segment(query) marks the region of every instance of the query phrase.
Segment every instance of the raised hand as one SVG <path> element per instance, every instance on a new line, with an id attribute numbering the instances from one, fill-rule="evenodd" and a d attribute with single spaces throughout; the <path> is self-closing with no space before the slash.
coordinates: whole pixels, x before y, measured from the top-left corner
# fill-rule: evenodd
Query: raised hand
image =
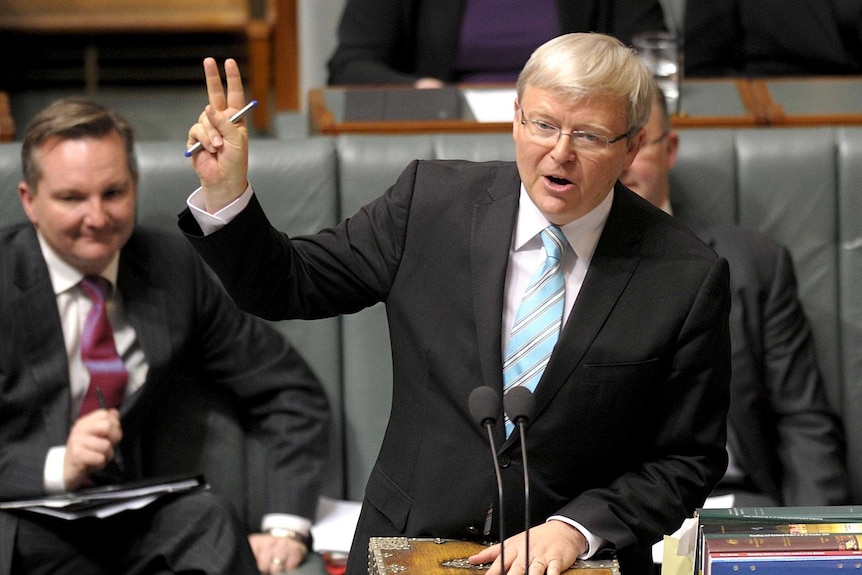
<path id="1" fill-rule="evenodd" d="M 239 67 L 234 59 L 227 59 L 224 64 L 227 87 L 225 91 L 216 61 L 212 58 L 207 58 L 203 61 L 209 103 L 189 131 L 189 147 L 200 141 L 202 151 L 191 156 L 191 162 L 200 179 L 206 211 L 214 213 L 235 200 L 247 188 L 248 162 L 248 130 L 244 120 L 233 123 L 228 119 L 246 104 Z"/>

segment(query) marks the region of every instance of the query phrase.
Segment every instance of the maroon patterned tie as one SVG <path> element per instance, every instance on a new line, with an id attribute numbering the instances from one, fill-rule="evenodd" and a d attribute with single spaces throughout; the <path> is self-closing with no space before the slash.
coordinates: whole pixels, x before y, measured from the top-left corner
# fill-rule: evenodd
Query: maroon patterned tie
<path id="1" fill-rule="evenodd" d="M 81 354 L 83 362 L 90 374 L 90 383 L 79 415 L 83 415 L 101 407 L 118 407 L 122 402 L 128 377 L 128 373 L 116 349 L 112 327 L 108 319 L 106 307 L 106 297 L 110 289 L 110 282 L 101 276 L 88 275 L 80 283 L 81 288 L 92 301 L 92 307 L 85 321 L 81 339 Z"/>

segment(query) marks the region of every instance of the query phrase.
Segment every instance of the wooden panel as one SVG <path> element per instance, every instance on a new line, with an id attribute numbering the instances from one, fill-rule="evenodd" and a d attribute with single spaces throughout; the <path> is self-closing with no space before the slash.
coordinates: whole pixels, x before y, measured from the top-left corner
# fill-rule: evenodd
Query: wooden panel
<path id="1" fill-rule="evenodd" d="M 241 30 L 251 19 L 248 0 L 154 0 L 150 1 L 138 0 L 0 0 L 0 27 L 7 29 L 42 31 L 55 31 L 72 30 L 94 32 L 114 32 L 149 29 L 165 31 L 190 29 L 202 31 Z"/>
<path id="2" fill-rule="evenodd" d="M 6 142 L 13 141 L 15 136 L 15 126 L 14 121 L 11 115 L 9 100 L 8 96 L 6 92 L 0 91 L 0 142 Z"/>
<path id="3" fill-rule="evenodd" d="M 276 102 L 276 109 L 280 111 L 296 111 L 300 110 L 299 50 L 297 0 L 277 0 L 277 17 L 274 32 L 274 66 Z"/>

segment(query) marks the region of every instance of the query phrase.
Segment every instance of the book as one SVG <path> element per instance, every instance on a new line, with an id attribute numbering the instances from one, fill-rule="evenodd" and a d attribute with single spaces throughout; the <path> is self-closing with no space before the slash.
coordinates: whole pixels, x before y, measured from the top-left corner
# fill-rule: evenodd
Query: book
<path id="1" fill-rule="evenodd" d="M 208 485 L 202 475 L 153 478 L 82 489 L 78 491 L 43 497 L 0 502 L 0 509 L 36 513 L 68 520 L 78 519 L 84 517 L 107 517 L 123 511 L 139 509 L 166 495 L 185 492 L 197 489 L 209 489 Z"/>
<path id="2" fill-rule="evenodd" d="M 722 522 L 801 523 L 819 523 L 862 522 L 862 506 L 845 505 L 843 506 L 799 506 L 777 507 L 743 507 L 721 508 L 698 508 L 695 512 L 701 524 L 712 522 Z"/>
<path id="3" fill-rule="evenodd" d="M 777 536 L 788 534 L 846 533 L 862 534 L 862 523 L 748 523 L 744 522 L 716 523 L 706 521 L 701 526 L 702 533 L 706 535 L 720 534 L 731 535 L 750 535 Z"/>
<path id="4" fill-rule="evenodd" d="M 713 563 L 708 575 L 739 575 L 746 573 L 757 575 L 809 575 L 840 574 L 845 575 L 849 573 L 862 574 L 862 563 L 856 558 L 849 559 L 835 558 L 797 558 L 793 560 L 784 559 L 752 561 L 748 558 L 741 558 Z"/>
<path id="5" fill-rule="evenodd" d="M 724 537 L 761 534 L 789 535 L 803 531 L 808 532 L 812 524 L 830 525 L 838 533 L 848 529 L 853 530 L 855 525 L 862 524 L 862 507 L 850 505 L 838 506 L 743 507 L 721 508 L 698 508 L 695 513 L 698 523 L 698 530 L 694 553 L 694 564 L 698 573 L 709 574 L 710 553 L 704 548 L 712 536 Z M 801 529 L 800 525 L 808 526 Z M 842 529 L 839 525 L 846 525 Z M 748 543 L 754 544 L 757 540 Z"/>
<path id="6" fill-rule="evenodd" d="M 705 534 L 703 541 L 705 552 L 753 552 L 776 551 L 859 551 L 862 547 L 862 535 L 853 534 L 814 533 L 810 534 L 777 534 L 771 535 L 749 534 L 745 535 Z"/>

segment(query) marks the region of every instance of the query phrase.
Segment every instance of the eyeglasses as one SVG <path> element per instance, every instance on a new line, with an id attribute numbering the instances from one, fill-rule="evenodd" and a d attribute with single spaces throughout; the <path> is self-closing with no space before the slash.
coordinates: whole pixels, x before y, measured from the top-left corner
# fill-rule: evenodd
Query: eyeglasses
<path id="1" fill-rule="evenodd" d="M 521 124 L 525 126 L 528 136 L 537 144 L 548 147 L 554 147 L 563 135 L 569 136 L 572 148 L 582 152 L 592 152 L 596 153 L 605 151 L 610 145 L 630 136 L 630 130 L 620 135 L 612 138 L 604 135 L 578 130 L 570 132 L 564 132 L 559 128 L 543 120 L 531 120 L 526 118 L 523 110 L 521 110 Z"/>

